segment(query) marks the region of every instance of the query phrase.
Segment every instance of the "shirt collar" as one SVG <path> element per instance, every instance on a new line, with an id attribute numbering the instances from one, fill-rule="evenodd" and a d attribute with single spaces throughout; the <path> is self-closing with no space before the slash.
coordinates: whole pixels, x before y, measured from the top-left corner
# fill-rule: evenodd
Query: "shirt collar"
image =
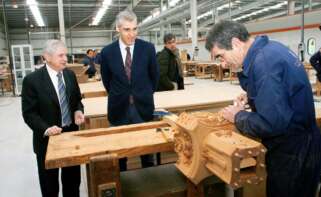
<path id="1" fill-rule="evenodd" d="M 46 67 L 49 74 L 49 75 L 53 76 L 57 76 L 58 72 L 50 67 L 46 62 Z"/>
<path id="2" fill-rule="evenodd" d="M 126 48 L 127 47 L 128 47 L 121 39 L 120 37 L 119 40 L 119 44 L 120 48 L 125 50 Z M 134 44 L 129 46 L 132 51 L 132 47 L 133 48 L 135 43 L 132 43 Z"/>
<path id="3" fill-rule="evenodd" d="M 261 49 L 269 42 L 269 38 L 267 36 L 263 35 L 264 36 L 257 36 L 249 49 L 245 58 L 243 62 L 243 75 L 248 76 L 248 73 L 249 75 L 251 65 L 255 59 L 255 58 L 257 54 L 260 50 Z"/>

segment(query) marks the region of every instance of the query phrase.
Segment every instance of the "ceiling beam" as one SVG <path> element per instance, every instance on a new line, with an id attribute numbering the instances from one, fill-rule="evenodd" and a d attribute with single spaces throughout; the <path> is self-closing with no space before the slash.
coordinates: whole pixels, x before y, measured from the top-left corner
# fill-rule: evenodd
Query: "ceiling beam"
<path id="1" fill-rule="evenodd" d="M 129 3 L 125 9 L 134 10 L 134 8 L 143 0 L 132 0 L 130 4 Z M 115 20 L 111 25 L 111 29 L 115 29 Z"/>
<path id="2" fill-rule="evenodd" d="M 148 31 L 159 26 L 173 23 L 181 20 L 184 18 L 190 17 L 189 2 L 189 1 L 185 2 L 185 3 L 163 12 L 158 16 L 144 23 L 139 26 L 139 31 L 142 32 Z M 213 0 L 207 0 L 199 2 L 198 3 L 197 7 L 197 11 L 198 13 L 202 13 L 209 10 L 209 8 L 214 6 L 213 5 Z M 216 1 L 214 4 L 216 5 L 222 2 L 223 1 Z"/>
<path id="3" fill-rule="evenodd" d="M 72 3 L 68 4 L 66 3 L 62 5 L 64 6 L 62 7 L 77 7 L 81 8 L 96 7 L 101 7 L 101 4 L 99 3 L 78 3 L 74 4 Z M 56 3 L 38 3 L 38 7 L 40 8 L 45 7 L 58 7 L 58 4 Z M 15 5 L 11 3 L 12 4 L 6 4 L 5 8 L 12 8 L 14 10 L 21 8 L 25 8 L 23 7 L 27 5 L 25 4 L 15 4 L 19 6 L 17 7 L 19 8 L 14 8 L 11 6 Z M 109 6 L 112 7 L 127 6 L 128 4 L 113 4 Z M 1 8 L 4 6 L 0 5 Z"/>
<path id="4" fill-rule="evenodd" d="M 246 11 L 248 11 L 252 9 L 256 8 L 256 9 L 263 5 L 267 4 L 271 2 L 275 2 L 275 0 L 266 0 L 264 1 L 256 1 L 247 5 L 242 7 L 242 9 L 236 9 L 232 11 L 231 12 L 231 17 L 237 15 L 238 15 Z M 212 18 L 210 18 L 200 24 L 199 27 L 202 28 L 203 28 L 213 23 L 214 22 Z M 221 20 L 225 19 L 229 19 L 229 13 L 227 12 L 225 12 L 225 14 L 220 15 L 217 17 Z"/>

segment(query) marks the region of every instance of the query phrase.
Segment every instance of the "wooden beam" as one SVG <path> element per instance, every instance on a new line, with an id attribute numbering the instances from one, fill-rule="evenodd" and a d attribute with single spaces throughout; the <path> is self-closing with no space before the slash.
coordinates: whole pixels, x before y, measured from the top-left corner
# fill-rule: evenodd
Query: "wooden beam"
<path id="1" fill-rule="evenodd" d="M 167 123 L 161 121 L 159 122 L 155 122 L 124 126 L 101 129 L 96 129 L 62 133 L 62 134 L 50 137 L 48 145 L 45 164 L 47 169 L 63 167 L 83 164 L 89 162 L 90 157 L 105 154 L 110 154 L 114 153 L 118 155 L 118 157 L 130 157 L 152 153 L 158 152 L 173 151 L 174 146 L 173 141 L 172 131 Z"/>

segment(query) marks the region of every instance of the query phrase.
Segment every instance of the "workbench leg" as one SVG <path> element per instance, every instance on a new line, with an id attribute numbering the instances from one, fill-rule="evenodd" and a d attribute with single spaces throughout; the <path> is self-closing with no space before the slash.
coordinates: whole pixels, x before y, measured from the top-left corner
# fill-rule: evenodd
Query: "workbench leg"
<path id="1" fill-rule="evenodd" d="M 117 155 L 113 154 L 96 156 L 90 158 L 90 163 L 86 166 L 87 172 L 88 194 L 89 197 L 100 197 L 104 196 L 117 197 L 121 197 L 120 178 L 118 159 Z"/>
<path id="2" fill-rule="evenodd" d="M 187 197 L 204 197 L 204 188 L 202 182 L 197 185 L 196 185 L 189 180 L 187 178 Z"/>

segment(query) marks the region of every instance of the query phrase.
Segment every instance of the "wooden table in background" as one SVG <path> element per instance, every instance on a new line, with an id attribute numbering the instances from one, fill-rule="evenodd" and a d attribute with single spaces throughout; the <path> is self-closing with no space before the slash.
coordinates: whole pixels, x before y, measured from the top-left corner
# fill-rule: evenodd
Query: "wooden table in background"
<path id="1" fill-rule="evenodd" d="M 83 98 L 87 98 L 98 97 L 107 96 L 106 90 L 105 89 L 101 81 L 95 81 L 97 82 L 83 83 L 79 84 L 79 87 Z"/>
<path id="2" fill-rule="evenodd" d="M 198 62 L 196 63 L 195 76 L 197 78 L 202 78 L 207 77 L 212 78 L 212 76 L 214 73 L 214 67 L 219 65 L 216 64 L 218 63 L 210 62 Z"/>
<path id="3" fill-rule="evenodd" d="M 182 61 L 182 69 L 185 77 L 186 76 L 193 76 L 195 75 L 195 71 L 197 63 L 197 61 Z"/>
<path id="4" fill-rule="evenodd" d="M 231 91 L 231 89 L 224 87 L 211 86 L 211 87 L 202 88 L 185 90 L 167 91 L 161 92 L 156 92 L 154 95 L 155 109 L 165 109 L 173 113 L 179 113 L 185 111 L 199 111 L 203 110 L 210 111 L 208 110 L 214 111 L 230 104 L 232 104 L 233 100 L 244 91 L 240 88 L 236 88 L 235 90 Z M 85 115 L 85 129 L 94 128 L 100 128 L 108 126 L 107 115 L 107 101 L 108 97 L 97 97 L 95 98 L 86 98 L 82 100 L 84 105 Z"/>

